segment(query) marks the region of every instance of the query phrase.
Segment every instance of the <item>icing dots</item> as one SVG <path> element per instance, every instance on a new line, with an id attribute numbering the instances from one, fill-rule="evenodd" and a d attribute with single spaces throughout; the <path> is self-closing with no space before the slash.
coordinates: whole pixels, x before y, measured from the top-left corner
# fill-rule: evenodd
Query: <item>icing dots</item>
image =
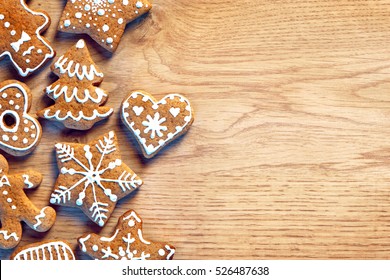
<path id="1" fill-rule="evenodd" d="M 0 84 L 0 102 L 1 106 L 0 111 L 0 148 L 13 155 L 24 155 L 30 153 L 37 145 L 41 136 L 41 127 L 38 121 L 29 115 L 27 111 L 31 102 L 29 99 L 29 89 L 22 83 L 14 81 L 6 81 Z M 32 130 L 34 131 L 33 133 L 29 132 Z"/>
<path id="2" fill-rule="evenodd" d="M 114 233 L 109 237 L 102 237 L 94 233 L 82 235 L 78 240 L 81 251 L 96 259 L 103 260 L 170 260 L 173 258 L 175 251 L 175 247 L 166 243 L 150 241 L 143 237 L 142 221 L 138 214 L 134 211 L 130 210 L 125 213 L 120 217 Z"/>
<path id="3" fill-rule="evenodd" d="M 83 32 L 90 35 L 101 45 L 108 50 L 113 51 L 115 50 L 124 31 L 126 23 L 135 19 L 150 10 L 151 4 L 146 0 L 80 0 L 76 1 L 68 0 L 68 1 L 60 20 L 59 30 L 74 33 L 79 33 Z"/>

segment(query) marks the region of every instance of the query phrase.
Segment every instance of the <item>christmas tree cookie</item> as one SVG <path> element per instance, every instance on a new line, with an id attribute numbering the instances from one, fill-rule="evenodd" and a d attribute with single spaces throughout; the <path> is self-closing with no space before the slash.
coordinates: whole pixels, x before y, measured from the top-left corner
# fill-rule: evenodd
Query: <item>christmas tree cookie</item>
<path id="1" fill-rule="evenodd" d="M 36 113 L 39 117 L 63 123 L 65 127 L 80 130 L 88 130 L 98 121 L 108 118 L 113 112 L 112 108 L 102 106 L 106 101 L 108 96 L 105 91 L 97 87 L 102 81 L 104 75 L 94 63 L 85 44 L 84 40 L 79 40 L 76 45 L 71 48 L 52 65 L 52 70 L 59 78 L 57 81 L 46 88 L 46 94 L 55 101 L 55 105 L 48 107 Z"/>
<path id="2" fill-rule="evenodd" d="M 34 11 L 28 8 L 24 0 L 1 0 L 0 5 L 0 58 L 8 56 L 20 75 L 24 77 L 39 69 L 47 60 L 55 56 L 55 52 L 46 39 L 40 35 L 44 31 L 50 26 L 50 19 L 48 14 L 42 11 Z"/>
<path id="3" fill-rule="evenodd" d="M 60 173 L 57 179 L 50 201 L 53 204 L 75 207 L 81 208 L 86 215 L 98 225 L 103 227 L 113 211 L 116 205 L 117 201 L 126 196 L 142 185 L 142 181 L 121 159 L 117 143 L 117 139 L 114 132 L 112 131 L 87 144 L 71 143 L 59 143 L 55 145 L 56 150 L 57 162 Z"/>
<path id="4" fill-rule="evenodd" d="M 59 31 L 71 33 L 83 33 L 88 35 L 104 48 L 111 52 L 115 51 L 125 30 L 126 24 L 146 13 L 151 9 L 152 5 L 146 0 L 68 0 L 61 17 L 58 28 Z"/>

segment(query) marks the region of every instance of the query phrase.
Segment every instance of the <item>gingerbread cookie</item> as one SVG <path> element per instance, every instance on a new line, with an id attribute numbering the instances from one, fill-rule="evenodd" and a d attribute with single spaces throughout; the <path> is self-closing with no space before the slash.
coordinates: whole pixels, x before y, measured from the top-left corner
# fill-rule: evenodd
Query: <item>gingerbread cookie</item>
<path id="1" fill-rule="evenodd" d="M 8 163 L 4 157 L 0 154 L 0 217 L 1 221 L 0 238 L 0 248 L 7 249 L 16 247 L 20 242 L 22 235 L 22 230 L 21 221 L 23 221 L 30 227 L 36 231 L 40 232 L 44 232 L 50 229 L 55 222 L 56 214 L 53 208 L 48 206 L 41 209 L 37 208 L 27 197 L 23 189 L 30 189 L 38 187 L 42 180 L 41 174 L 31 170 L 29 170 L 23 173 L 10 175 L 8 173 Z"/>
<path id="2" fill-rule="evenodd" d="M 38 121 L 30 115 L 28 114 L 31 104 L 31 96 L 29 88 L 23 83 L 13 80 L 9 80 L 1 83 L 0 84 L 0 149 L 14 156 L 22 156 L 32 152 L 36 148 L 41 138 L 42 130 Z"/>
<path id="3" fill-rule="evenodd" d="M 78 239 L 80 249 L 93 258 L 103 260 L 172 260 L 175 252 L 175 247 L 166 243 L 149 241 L 144 239 L 142 229 L 142 221 L 138 214 L 134 211 L 130 210 L 120 217 L 114 233 L 111 237 L 101 237 L 98 235 L 93 233 L 84 235 Z"/>
<path id="4" fill-rule="evenodd" d="M 86 215 L 102 228 L 111 215 L 116 205 L 117 201 L 126 196 L 142 185 L 142 181 L 120 158 L 120 154 L 117 143 L 117 139 L 114 132 L 111 131 L 88 144 L 68 143 L 59 143 L 55 145 L 57 157 L 57 162 L 60 173 L 57 180 L 51 197 L 50 202 L 54 204 L 81 208 Z"/>
<path id="5" fill-rule="evenodd" d="M 194 114 L 189 101 L 184 97 L 178 94 L 169 94 L 159 101 L 149 94 L 143 91 L 134 91 L 126 97 L 122 103 L 121 114 L 122 119 L 126 126 L 131 130 L 140 146 L 145 157 L 150 158 L 154 156 L 165 146 L 170 142 L 187 132 L 194 120 Z"/>
<path id="6" fill-rule="evenodd" d="M 100 106 L 107 101 L 107 93 L 103 90 L 95 86 L 101 83 L 104 75 L 94 63 L 90 55 L 84 40 L 79 40 L 76 45 L 71 48 L 52 65 L 51 69 L 59 78 L 56 82 L 46 88 L 46 92 L 49 97 L 55 101 L 55 105 L 37 112 L 38 116 L 44 118 L 61 122 L 67 127 L 72 129 L 85 130 L 89 129 L 97 122 L 109 117 L 113 112 L 112 108 Z"/>
<path id="7" fill-rule="evenodd" d="M 11 260 L 75 260 L 74 254 L 68 242 L 59 240 L 49 240 L 47 241 L 39 242 L 20 247 L 15 250 L 10 257 Z"/>
<path id="8" fill-rule="evenodd" d="M 50 19 L 47 13 L 42 11 L 34 11 L 28 8 L 24 0 L 7 0 L 5 1 L 0 1 L 0 57 L 8 56 L 20 75 L 24 77 L 39 69 L 47 60 L 55 56 L 55 52 L 46 39 L 40 35 L 44 31 L 50 26 Z"/>
<path id="9" fill-rule="evenodd" d="M 126 24 L 146 13 L 151 9 L 152 5 L 146 0 L 68 0 L 59 23 L 58 30 L 70 33 L 83 33 L 88 35 L 104 48 L 111 52 L 115 51 L 125 30 Z"/>

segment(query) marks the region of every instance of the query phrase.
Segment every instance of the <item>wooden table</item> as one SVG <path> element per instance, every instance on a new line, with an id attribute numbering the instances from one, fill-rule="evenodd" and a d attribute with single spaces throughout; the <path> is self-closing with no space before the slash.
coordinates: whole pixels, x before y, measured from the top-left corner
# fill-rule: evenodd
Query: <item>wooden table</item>
<path id="1" fill-rule="evenodd" d="M 41 121 L 44 131 L 41 143 L 32 155 L 21 158 L 8 157 L 12 173 L 33 167 L 44 174 L 43 184 L 36 190 L 28 191 L 28 195 L 38 207 L 46 206 L 58 173 L 53 146 L 57 141 L 86 142 L 112 129 L 117 132 L 124 161 L 146 182 L 138 192 L 120 201 L 110 220 L 102 230 L 77 209 L 56 206 L 58 219 L 49 233 L 37 233 L 25 226 L 21 245 L 46 239 L 66 239 L 72 244 L 79 259 L 88 259 L 77 247 L 76 238 L 88 231 L 110 236 L 119 216 L 129 209 L 135 209 L 144 220 L 144 236 L 149 239 L 169 241 L 177 247 L 176 259 L 390 259 L 390 1 L 386 0 L 308 0 L 304 1 L 280 0 L 248 1 L 216 0 L 212 1 L 156 0 L 149 15 L 128 26 L 116 53 L 112 56 L 86 36 L 58 33 L 55 29 L 66 1 L 46 1 L 30 0 L 30 7 L 47 10 L 52 18 L 52 25 L 46 33 L 60 56 L 80 38 L 86 39 L 93 58 L 106 75 L 101 87 L 110 92 L 108 104 L 117 111 L 107 122 L 103 122 L 86 132 L 72 131 L 52 122 Z M 134 89 L 144 89 L 161 99 L 166 93 L 180 92 L 190 99 L 196 112 L 196 119 L 189 133 L 151 160 L 144 160 L 132 142 L 132 137 L 119 119 L 119 107 L 124 96 Z M 57 79 L 50 73 L 49 64 L 41 72 L 22 80 L 33 90 L 32 114 L 52 103 L 42 90 Z M 0 80 L 19 78 L 6 59 L 0 63 Z M 12 250 L 0 250 L 1 259 L 7 259 Z"/>

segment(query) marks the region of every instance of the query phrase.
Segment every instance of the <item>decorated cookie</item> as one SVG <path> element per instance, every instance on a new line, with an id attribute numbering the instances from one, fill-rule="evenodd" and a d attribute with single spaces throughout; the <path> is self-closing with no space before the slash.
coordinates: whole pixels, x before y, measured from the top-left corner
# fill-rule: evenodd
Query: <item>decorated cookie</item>
<path id="1" fill-rule="evenodd" d="M 75 260 L 74 254 L 68 242 L 59 240 L 52 240 L 48 241 L 39 242 L 20 247 L 15 250 L 10 257 L 11 260 Z"/>
<path id="2" fill-rule="evenodd" d="M 143 153 L 146 158 L 150 158 L 154 156 L 165 146 L 170 142 L 187 132 L 194 120 L 194 114 L 189 101 L 184 97 L 178 94 L 169 94 L 159 101 L 156 101 L 153 96 L 143 91 L 134 91 L 125 98 L 122 104 L 121 113 L 122 120 L 134 135 L 141 148 Z"/>
<path id="3" fill-rule="evenodd" d="M 47 60 L 55 56 L 55 52 L 46 39 L 40 35 L 44 31 L 50 26 L 50 19 L 47 13 L 40 11 L 34 11 L 28 8 L 24 0 L 7 0 L 5 1 L 0 1 L 0 57 L 8 56 L 20 75 L 24 77 L 39 69 Z"/>
<path id="4" fill-rule="evenodd" d="M 175 247 L 166 243 L 160 242 L 155 242 L 144 239 L 142 229 L 142 221 L 138 214 L 134 211 L 130 210 L 120 217 L 114 233 L 111 237 L 101 237 L 98 235 L 93 233 L 84 235 L 78 239 L 80 249 L 94 259 L 107 260 L 170 260 L 173 258 L 175 251 Z"/>
<path id="5" fill-rule="evenodd" d="M 31 104 L 31 96 L 29 88 L 23 83 L 13 80 L 9 80 L 1 83 L 0 84 L 0 149 L 14 156 L 22 156 L 32 152 L 36 148 L 41 138 L 42 130 L 38 121 L 30 115 L 28 114 Z"/>
<path id="6" fill-rule="evenodd" d="M 55 145 L 57 158 L 57 162 L 60 173 L 57 180 L 51 197 L 50 202 L 54 204 L 81 208 L 86 215 L 102 228 L 111 215 L 116 205 L 117 201 L 129 194 L 142 185 L 142 181 L 121 159 L 117 143 L 117 139 L 114 132 L 112 131 L 87 144 L 69 143 L 59 143 Z"/>
<path id="7" fill-rule="evenodd" d="M 58 30 L 70 33 L 84 33 L 88 35 L 104 48 L 111 52 L 115 51 L 125 30 L 126 24 L 146 13 L 151 9 L 152 5 L 146 0 L 68 0 L 59 23 Z"/>
<path id="8" fill-rule="evenodd" d="M 48 206 L 41 209 L 37 208 L 28 198 L 24 192 L 24 189 L 31 189 L 39 186 L 42 180 L 41 174 L 31 170 L 29 170 L 23 173 L 10 175 L 8 173 L 8 164 L 5 158 L 0 154 L 0 217 L 1 221 L 0 238 L 0 248 L 7 249 L 16 247 L 20 242 L 22 235 L 22 228 L 21 221 L 23 221 L 34 230 L 40 232 L 44 232 L 50 229 L 55 222 L 56 214 L 53 208 Z"/>
<path id="9" fill-rule="evenodd" d="M 85 130 L 89 129 L 97 122 L 109 117 L 113 112 L 112 108 L 100 106 L 107 101 L 107 93 L 103 90 L 95 86 L 100 84 L 103 79 L 103 74 L 94 63 L 91 58 L 84 40 L 79 40 L 76 45 L 71 48 L 64 55 L 60 56 L 52 66 L 52 70 L 59 78 L 56 82 L 46 88 L 46 92 L 49 97 L 55 101 L 55 105 L 44 109 L 38 112 L 38 116 L 50 120 L 54 120 L 62 123 L 67 127 L 72 129 Z"/>

